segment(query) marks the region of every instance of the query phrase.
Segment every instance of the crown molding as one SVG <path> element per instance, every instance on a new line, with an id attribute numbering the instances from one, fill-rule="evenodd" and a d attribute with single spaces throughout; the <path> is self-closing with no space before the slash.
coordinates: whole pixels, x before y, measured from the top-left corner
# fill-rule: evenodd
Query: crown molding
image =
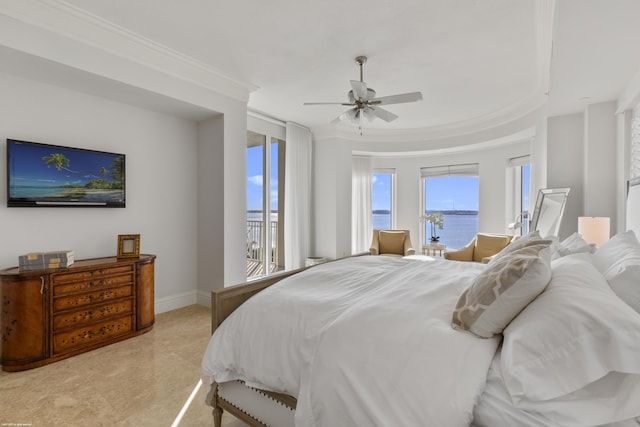
<path id="1" fill-rule="evenodd" d="M 0 3 L 0 13 L 19 21 L 70 39 L 77 43 L 90 46 L 104 52 L 130 61 L 185 82 L 211 90 L 236 100 L 247 103 L 251 92 L 257 89 L 256 86 L 236 80 L 206 64 L 178 52 L 81 9 L 62 0 L 5 0 Z M 64 58 L 59 58 L 59 62 L 64 63 Z"/>
<path id="2" fill-rule="evenodd" d="M 393 130 L 366 128 L 359 129 L 357 125 L 350 125 L 342 123 L 335 125 L 327 125 L 313 129 L 314 139 L 319 140 L 337 138 L 353 141 L 380 142 L 398 143 L 403 142 L 420 142 L 445 139 L 466 136 L 493 129 L 518 120 L 532 113 L 546 103 L 548 95 L 537 90 L 529 96 L 508 107 L 485 115 L 462 121 L 431 127 L 408 129 L 397 129 Z"/>
<path id="3" fill-rule="evenodd" d="M 503 146 L 521 143 L 531 141 L 535 138 L 535 130 L 532 126 L 509 135 L 475 143 L 445 147 L 439 147 L 427 148 L 419 150 L 397 151 L 375 151 L 354 149 L 351 154 L 367 157 L 388 158 L 407 157 L 428 156 L 439 155 L 456 154 L 487 150 Z"/>
<path id="4" fill-rule="evenodd" d="M 466 136 L 504 125 L 520 119 L 537 110 L 548 101 L 550 82 L 551 65 L 553 46 L 553 34 L 556 12 L 556 0 L 540 0 L 535 2 L 534 11 L 534 19 L 536 50 L 536 82 L 528 95 L 505 107 L 489 113 L 464 120 L 435 126 L 420 128 L 393 130 L 369 128 L 365 126 L 360 130 L 357 125 L 346 124 L 342 122 L 335 125 L 328 124 L 312 129 L 315 140 L 320 140 L 334 138 L 363 142 L 416 142 Z"/>

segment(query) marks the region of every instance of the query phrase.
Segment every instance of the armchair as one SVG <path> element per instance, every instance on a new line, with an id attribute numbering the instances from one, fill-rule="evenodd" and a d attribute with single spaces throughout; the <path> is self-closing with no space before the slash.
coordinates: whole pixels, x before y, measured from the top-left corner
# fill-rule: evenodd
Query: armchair
<path id="1" fill-rule="evenodd" d="M 494 234 L 478 233 L 468 245 L 458 250 L 452 251 L 445 251 L 444 258 L 449 260 L 464 261 L 470 261 L 488 263 L 492 257 L 506 247 L 515 237 L 510 235 Z"/>
<path id="2" fill-rule="evenodd" d="M 373 230 L 373 236 L 370 251 L 371 255 L 405 256 L 410 255 L 414 255 L 415 251 L 412 247 L 409 230 Z"/>

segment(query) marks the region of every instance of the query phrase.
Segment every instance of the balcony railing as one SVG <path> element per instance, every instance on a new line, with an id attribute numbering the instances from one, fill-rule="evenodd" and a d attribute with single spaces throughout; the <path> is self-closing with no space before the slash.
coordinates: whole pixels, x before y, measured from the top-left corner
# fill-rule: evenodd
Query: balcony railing
<path id="1" fill-rule="evenodd" d="M 248 278 L 267 274 L 264 268 L 265 264 L 269 266 L 269 272 L 273 272 L 278 270 L 280 265 L 279 252 L 278 225 L 278 221 L 270 221 L 269 226 L 269 230 L 271 241 L 271 249 L 269 252 L 270 259 L 265 263 L 265 237 L 264 222 L 260 220 L 247 220 L 247 276 Z"/>

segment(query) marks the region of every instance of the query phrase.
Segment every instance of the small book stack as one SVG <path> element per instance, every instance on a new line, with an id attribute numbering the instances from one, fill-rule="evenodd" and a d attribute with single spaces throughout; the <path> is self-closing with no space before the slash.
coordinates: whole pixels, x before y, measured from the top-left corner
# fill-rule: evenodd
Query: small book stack
<path id="1" fill-rule="evenodd" d="M 58 268 L 65 268 L 71 266 L 74 262 L 74 253 L 70 250 L 60 250 L 62 251 L 34 252 L 19 256 L 19 271 L 27 271 Z"/>

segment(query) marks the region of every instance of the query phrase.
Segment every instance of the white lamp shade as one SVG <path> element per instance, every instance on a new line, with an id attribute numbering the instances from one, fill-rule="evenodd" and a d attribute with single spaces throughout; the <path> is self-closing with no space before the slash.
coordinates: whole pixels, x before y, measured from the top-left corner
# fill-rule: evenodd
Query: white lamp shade
<path id="1" fill-rule="evenodd" d="M 582 235 L 583 239 L 590 244 L 594 244 L 598 247 L 608 240 L 610 237 L 610 217 L 578 217 L 578 233 Z"/>

